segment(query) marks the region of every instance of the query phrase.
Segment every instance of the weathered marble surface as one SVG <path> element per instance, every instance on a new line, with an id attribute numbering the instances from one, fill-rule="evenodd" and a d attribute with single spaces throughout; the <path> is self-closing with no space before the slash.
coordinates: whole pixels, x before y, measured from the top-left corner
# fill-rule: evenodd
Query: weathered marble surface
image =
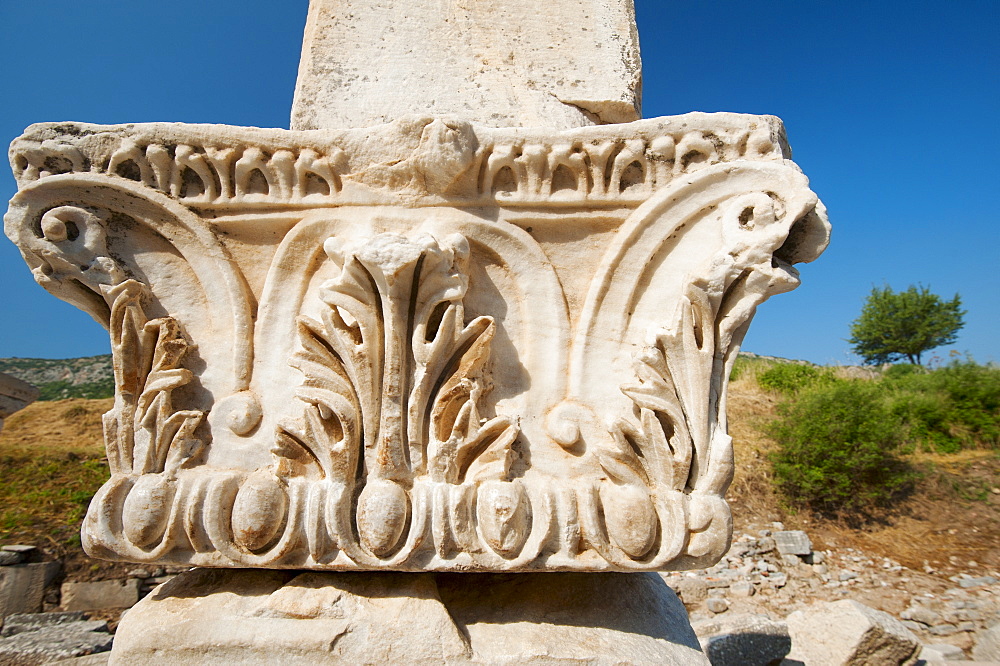
<path id="1" fill-rule="evenodd" d="M 731 517 L 723 496 L 732 476 L 732 446 L 726 431 L 725 392 L 730 368 L 757 304 L 800 283 L 793 263 L 814 260 L 829 240 L 825 211 L 792 161 L 777 118 L 734 114 L 689 115 L 562 131 L 488 128 L 449 118 L 412 117 L 367 129 L 300 132 L 173 124 L 100 126 L 71 123 L 34 125 L 12 145 L 11 158 L 19 186 L 4 224 L 43 287 L 89 312 L 111 331 L 117 386 L 116 405 L 104 420 L 112 478 L 95 497 L 84 526 L 84 546 L 94 556 L 140 562 L 191 563 L 201 566 L 422 571 L 663 570 L 710 566 L 728 547 Z"/>
<path id="2" fill-rule="evenodd" d="M 629 122 L 640 118 L 641 63 L 632 0 L 478 0 L 472 1 L 410 0 L 314 0 L 310 3 L 292 113 L 291 129 L 323 129 L 367 126 L 393 121 L 407 114 L 451 115 L 492 127 L 540 127 L 560 129 L 596 124 Z"/>
<path id="3" fill-rule="evenodd" d="M 708 664 L 688 623 L 683 605 L 658 576 L 651 574 L 448 574 L 350 573 L 200 570 L 184 573 L 135 605 L 123 618 L 117 630 L 111 664 L 168 663 L 178 665 L 244 663 L 250 654 L 254 664 L 545 664 L 695 666 Z"/>

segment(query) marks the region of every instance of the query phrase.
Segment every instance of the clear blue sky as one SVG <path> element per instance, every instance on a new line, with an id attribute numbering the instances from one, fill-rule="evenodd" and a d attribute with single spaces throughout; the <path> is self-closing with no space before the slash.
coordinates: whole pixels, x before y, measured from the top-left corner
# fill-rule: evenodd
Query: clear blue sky
<path id="1" fill-rule="evenodd" d="M 1000 165 L 1000 3 L 995 1 L 903 2 L 777 0 L 770 2 L 636 0 L 644 67 L 644 116 L 651 117 L 697 110 L 774 114 L 784 119 L 796 159 L 829 209 L 834 229 L 832 246 L 816 263 L 802 266 L 803 286 L 762 305 L 744 346 L 744 350 L 826 363 L 849 363 L 848 326 L 873 285 L 887 284 L 899 290 L 918 282 L 947 297 L 959 292 L 968 311 L 967 324 L 954 348 L 981 361 L 999 361 L 1000 285 L 994 283 L 1000 252 Z M 287 127 L 307 2 L 303 0 L 172 0 L 168 2 L 49 0 L 42 2 L 0 2 L 0 75 L 5 93 L 0 108 L 0 140 L 7 143 L 32 122 L 72 120 L 101 123 L 168 121 Z M 44 292 L 33 280 L 12 244 L 0 238 L 0 356 L 65 358 L 108 352 L 107 334 L 85 315 Z M 5 168 L 0 175 L 0 197 L 9 198 L 16 191 L 12 175 Z"/>

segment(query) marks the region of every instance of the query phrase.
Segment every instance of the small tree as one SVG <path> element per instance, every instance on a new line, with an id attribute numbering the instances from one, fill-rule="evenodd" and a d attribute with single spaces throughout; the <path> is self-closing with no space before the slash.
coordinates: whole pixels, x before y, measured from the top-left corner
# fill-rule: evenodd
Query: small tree
<path id="1" fill-rule="evenodd" d="M 873 288 L 864 305 L 861 314 L 852 324 L 850 341 L 854 352 L 862 358 L 866 364 L 882 364 L 906 358 L 911 363 L 920 364 L 922 352 L 956 341 L 959 330 L 964 326 L 960 297 L 957 293 L 950 301 L 943 300 L 923 286 L 911 286 L 907 290 L 897 293 L 887 286 Z"/>

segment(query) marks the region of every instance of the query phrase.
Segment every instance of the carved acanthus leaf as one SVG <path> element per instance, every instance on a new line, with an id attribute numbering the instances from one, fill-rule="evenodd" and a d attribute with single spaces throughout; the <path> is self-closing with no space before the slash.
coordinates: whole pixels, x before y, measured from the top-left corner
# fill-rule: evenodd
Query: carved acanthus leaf
<path id="1" fill-rule="evenodd" d="M 300 421 L 283 421 L 278 428 L 275 452 L 280 459 L 292 460 L 298 457 L 294 448 L 306 451 L 326 479 L 347 482 L 355 474 L 361 442 L 360 404 L 356 387 L 369 379 L 362 372 L 363 355 L 354 339 L 355 332 L 334 308 L 324 311 L 324 324 L 306 317 L 300 317 L 297 323 L 298 337 L 302 348 L 291 358 L 291 365 L 304 374 L 303 384 L 296 392 L 296 396 L 308 404 Z M 281 470 L 288 474 L 294 470 Z"/>
<path id="2" fill-rule="evenodd" d="M 324 245 L 329 257 L 342 268 L 339 276 L 323 284 L 319 294 L 325 305 L 322 323 L 303 316 L 298 318 L 298 335 L 301 347 L 290 361 L 306 377 L 295 395 L 309 405 L 299 420 L 281 422 L 275 452 L 281 460 L 306 459 L 292 450 L 305 450 L 327 478 L 347 480 L 355 475 L 363 451 L 366 480 L 387 479 L 408 484 L 426 473 L 436 482 L 463 483 L 467 477 L 505 479 L 510 464 L 511 446 L 519 431 L 510 418 L 482 419 L 478 406 L 484 392 L 482 377 L 495 327 L 491 317 L 478 317 L 466 324 L 462 301 L 469 282 L 465 272 L 470 248 L 464 238 L 455 234 L 441 241 L 425 234 L 411 238 L 387 233 L 349 245 L 332 238 Z"/>
<path id="3" fill-rule="evenodd" d="M 175 410 L 172 403 L 172 392 L 192 381 L 192 373 L 180 365 L 189 347 L 175 319 L 168 317 L 148 321 L 141 303 L 147 295 L 145 286 L 131 278 L 113 286 L 100 286 L 110 305 L 111 317 L 109 322 L 116 387 L 116 405 L 104 418 L 109 463 L 113 473 L 145 474 L 166 471 L 173 473 L 196 457 L 203 449 L 203 442 L 193 435 L 205 415 L 196 410 Z"/>
<path id="4" fill-rule="evenodd" d="M 689 426 L 690 415 L 685 412 L 685 403 L 673 376 L 665 347 L 669 342 L 665 335 L 643 351 L 636 364 L 639 383 L 625 386 L 621 389 L 635 404 L 639 412 L 639 424 L 620 418 L 611 432 L 614 446 L 608 444 L 598 449 L 599 460 L 608 473 L 622 483 L 640 482 L 651 487 L 662 487 L 683 491 L 687 485 L 691 471 L 693 453 L 697 448 L 697 441 Z"/>

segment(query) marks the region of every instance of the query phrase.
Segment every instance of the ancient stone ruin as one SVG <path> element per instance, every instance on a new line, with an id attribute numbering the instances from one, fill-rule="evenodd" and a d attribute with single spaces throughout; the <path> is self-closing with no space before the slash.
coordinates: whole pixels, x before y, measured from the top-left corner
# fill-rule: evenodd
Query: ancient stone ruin
<path id="1" fill-rule="evenodd" d="M 0 372 L 0 431 L 3 427 L 4 419 L 35 401 L 39 395 L 38 389 L 30 384 L 8 374 Z"/>
<path id="2" fill-rule="evenodd" d="M 699 656 L 683 610 L 657 577 L 586 574 L 502 577 L 467 573 L 667 571 L 710 566 L 729 549 L 732 522 L 724 496 L 734 468 L 724 409 L 728 373 L 758 304 L 799 284 L 795 263 L 815 260 L 829 241 L 825 210 L 790 157 L 781 122 L 775 117 L 719 113 L 639 120 L 640 63 L 631 0 L 596 0 L 580 3 L 410 1 L 391 11 L 366 0 L 311 0 L 290 130 L 157 123 L 113 126 L 63 122 L 32 125 L 10 148 L 19 188 L 4 223 L 41 286 L 91 314 L 111 332 L 117 394 L 104 426 L 112 476 L 93 500 L 82 532 L 86 552 L 103 559 L 235 569 L 180 577 L 131 610 L 120 629 L 112 661 L 167 655 L 176 663 L 221 663 L 250 654 L 291 664 L 351 655 L 344 622 L 392 658 L 492 662 L 548 656 L 641 663 L 695 663 Z M 600 619 L 616 613 L 643 623 L 635 604 L 656 603 L 659 619 L 640 631 Z M 546 603 L 566 612 L 565 633 L 540 629 Z M 397 634 L 386 625 L 387 613 L 411 623 Z M 416 576 L 323 572 L 415 572 Z"/>

